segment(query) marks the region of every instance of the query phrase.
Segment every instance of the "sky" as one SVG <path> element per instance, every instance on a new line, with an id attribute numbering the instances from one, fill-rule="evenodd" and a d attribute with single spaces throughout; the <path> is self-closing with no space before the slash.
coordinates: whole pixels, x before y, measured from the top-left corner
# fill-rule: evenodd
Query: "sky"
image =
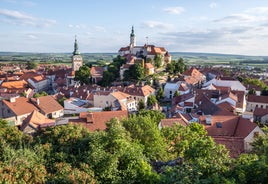
<path id="1" fill-rule="evenodd" d="M 115 53 L 122 47 L 128 46 L 130 42 L 131 27 L 134 26 L 137 44 L 138 46 L 142 46 L 146 43 L 161 47 L 165 47 L 169 52 L 190 52 L 213 53 L 268 56 L 268 0 L 262 0 L 145 0 L 134 0 L 128 1 L 124 0 L 0 0 L 0 51 L 21 52 L 51 52 L 55 53 L 62 52 L 72 53 L 73 49 L 74 41 L 76 35 L 80 52 L 85 53 L 108 52 Z"/>

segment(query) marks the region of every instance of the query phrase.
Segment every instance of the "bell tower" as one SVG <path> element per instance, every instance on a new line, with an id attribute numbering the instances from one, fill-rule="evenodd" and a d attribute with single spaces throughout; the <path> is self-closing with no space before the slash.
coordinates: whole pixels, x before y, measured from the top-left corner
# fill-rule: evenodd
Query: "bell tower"
<path id="1" fill-rule="evenodd" d="M 78 45 L 76 36 L 75 35 L 74 49 L 72 59 L 72 70 L 74 71 L 78 71 L 81 66 L 83 65 L 83 61 L 82 56 L 81 56 L 79 51 L 78 50 Z"/>
<path id="2" fill-rule="evenodd" d="M 132 26 L 132 28 L 130 36 L 130 47 L 132 48 L 136 46 L 136 37 L 134 33 L 134 26 Z"/>

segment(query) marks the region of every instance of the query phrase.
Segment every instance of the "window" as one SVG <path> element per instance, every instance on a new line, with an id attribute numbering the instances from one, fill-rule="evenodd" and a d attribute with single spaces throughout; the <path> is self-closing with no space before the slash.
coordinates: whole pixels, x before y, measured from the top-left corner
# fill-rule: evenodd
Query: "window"
<path id="1" fill-rule="evenodd" d="M 216 122 L 216 127 L 218 128 L 222 128 L 222 123 L 220 122 Z"/>

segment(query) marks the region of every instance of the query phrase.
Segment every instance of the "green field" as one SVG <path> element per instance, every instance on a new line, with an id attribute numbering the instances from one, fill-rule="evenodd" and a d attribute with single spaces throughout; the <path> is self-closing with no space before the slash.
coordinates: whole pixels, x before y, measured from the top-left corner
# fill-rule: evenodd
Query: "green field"
<path id="1" fill-rule="evenodd" d="M 175 60 L 179 59 L 180 57 L 184 59 L 184 62 L 188 65 L 200 65 L 204 66 L 223 65 L 229 65 L 239 67 L 246 67 L 251 66 L 255 67 L 268 68 L 268 56 L 253 56 L 233 55 L 221 54 L 201 53 L 175 52 L 171 52 L 172 59 Z M 6 62 L 19 63 L 30 61 L 49 64 L 47 63 L 55 64 L 71 64 L 71 59 L 72 53 L 34 53 L 12 52 L 0 52 L 0 63 Z M 81 53 L 82 57 L 83 57 L 84 63 L 90 63 L 94 65 L 100 64 L 103 65 L 109 64 L 117 55 L 117 53 Z"/>

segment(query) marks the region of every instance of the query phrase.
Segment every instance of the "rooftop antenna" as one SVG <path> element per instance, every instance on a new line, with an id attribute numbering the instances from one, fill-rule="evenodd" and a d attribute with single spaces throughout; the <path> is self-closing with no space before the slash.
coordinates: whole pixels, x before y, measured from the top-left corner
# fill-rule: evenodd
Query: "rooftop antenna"
<path id="1" fill-rule="evenodd" d="M 146 45 L 148 45 L 148 36 L 146 36 Z"/>

